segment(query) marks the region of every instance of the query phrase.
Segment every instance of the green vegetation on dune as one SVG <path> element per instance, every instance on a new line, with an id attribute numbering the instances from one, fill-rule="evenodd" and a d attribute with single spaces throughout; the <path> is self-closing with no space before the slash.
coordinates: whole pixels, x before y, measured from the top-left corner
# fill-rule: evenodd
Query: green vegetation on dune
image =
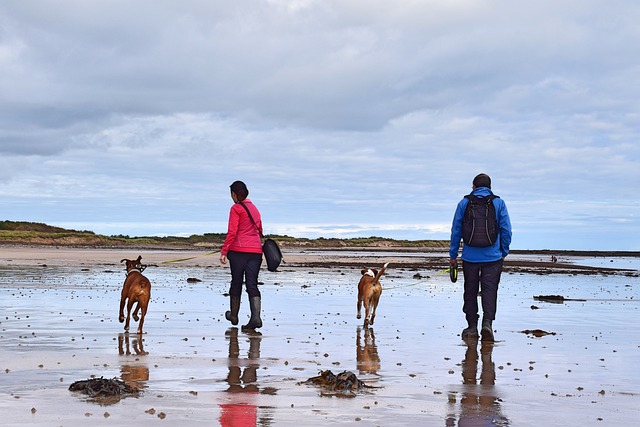
<path id="1" fill-rule="evenodd" d="M 83 231 L 71 230 L 49 225 L 42 223 L 31 222 L 15 221 L 0 221 L 0 231 L 28 232 L 49 233 L 68 233 L 91 234 L 95 234 L 90 231 Z"/>
<path id="2" fill-rule="evenodd" d="M 336 238 L 325 238 L 321 237 L 316 239 L 297 238 L 286 236 L 274 236 L 279 242 L 293 246 L 332 247 L 330 248 L 341 247 L 395 247 L 418 248 L 440 248 L 449 246 L 449 240 L 398 240 L 387 238 L 374 236 L 368 237 L 359 237 L 346 239 Z"/>
<path id="3" fill-rule="evenodd" d="M 144 237 L 131 237 L 124 235 L 107 236 L 96 234 L 90 231 L 82 231 L 70 230 L 41 223 L 12 221 L 0 221 L 0 244 L 47 245 L 75 246 L 120 247 L 165 247 L 178 248 L 201 247 L 218 247 L 222 245 L 225 237 L 225 233 L 208 233 L 186 237 L 169 236 L 161 237 L 152 236 Z M 270 235 L 266 237 L 274 238 L 284 247 L 348 248 L 363 247 L 379 248 L 390 247 L 423 248 L 443 248 L 448 247 L 448 241 L 438 240 L 397 240 L 380 237 L 353 238 L 349 239 L 327 238 L 310 239 L 306 238 L 297 238 L 285 235 Z"/>

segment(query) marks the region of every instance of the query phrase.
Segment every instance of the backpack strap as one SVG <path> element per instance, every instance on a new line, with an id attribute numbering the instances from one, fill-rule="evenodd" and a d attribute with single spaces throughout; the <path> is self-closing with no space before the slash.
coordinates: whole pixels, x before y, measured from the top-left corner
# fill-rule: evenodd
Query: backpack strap
<path id="1" fill-rule="evenodd" d="M 464 198 L 468 199 L 470 201 L 475 202 L 479 200 L 488 200 L 488 201 L 492 200 L 496 198 L 501 198 L 495 194 L 491 194 L 487 196 L 481 197 L 479 197 L 473 194 L 469 194 L 464 196 Z"/>

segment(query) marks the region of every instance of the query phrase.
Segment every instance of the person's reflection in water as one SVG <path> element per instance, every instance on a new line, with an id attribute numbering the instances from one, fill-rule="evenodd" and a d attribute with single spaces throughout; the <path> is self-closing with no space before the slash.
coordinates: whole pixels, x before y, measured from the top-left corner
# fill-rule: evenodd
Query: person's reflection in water
<path id="1" fill-rule="evenodd" d="M 356 355 L 357 367 L 360 374 L 372 374 L 376 375 L 380 369 L 380 358 L 378 354 L 373 328 L 368 327 L 364 329 L 364 345 L 362 345 L 362 327 L 358 326 L 356 340 Z"/>
<path id="2" fill-rule="evenodd" d="M 220 424 L 224 427 L 245 427 L 257 425 L 257 407 L 254 403 L 254 396 L 260 392 L 257 380 L 257 370 L 259 366 L 261 337 L 259 333 L 249 335 L 248 359 L 241 359 L 237 328 L 230 328 L 227 332 L 227 337 L 229 341 L 228 372 L 227 380 L 228 385 L 227 392 L 235 394 L 230 399 L 230 403 L 220 404 L 222 411 L 220 417 Z"/>
<path id="3" fill-rule="evenodd" d="M 121 369 L 121 380 L 130 386 L 138 389 L 142 389 L 147 387 L 144 383 L 149 380 L 149 369 L 147 365 L 142 363 L 136 363 L 143 359 L 138 358 L 134 361 L 128 359 L 127 363 L 122 362 Z M 118 351 L 120 356 L 128 356 L 132 355 L 131 348 L 136 356 L 144 356 L 148 354 L 145 350 L 143 340 L 141 335 L 135 335 L 131 342 L 130 335 L 121 333 L 118 336 Z"/>
<path id="4" fill-rule="evenodd" d="M 457 425 L 461 427 L 509 426 L 509 421 L 501 412 L 500 400 L 496 395 L 495 382 L 496 378 L 495 367 L 492 358 L 494 342 L 482 341 L 480 353 L 481 368 L 479 386 L 477 377 L 478 363 L 478 338 L 469 338 L 465 341 L 466 345 L 465 358 L 462 363 L 463 389 L 460 398 L 460 413 Z M 454 426 L 454 418 L 448 418 L 446 426 Z"/>

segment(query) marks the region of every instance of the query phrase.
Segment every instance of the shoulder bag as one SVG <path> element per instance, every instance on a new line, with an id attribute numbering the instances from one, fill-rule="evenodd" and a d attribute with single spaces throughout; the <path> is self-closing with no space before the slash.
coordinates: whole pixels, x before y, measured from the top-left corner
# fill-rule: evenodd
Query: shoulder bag
<path id="1" fill-rule="evenodd" d="M 241 202 L 239 202 L 243 207 L 246 211 L 250 219 L 257 228 L 261 238 L 263 238 L 264 240 L 262 247 L 263 254 L 267 263 L 267 269 L 271 272 L 275 272 L 279 266 L 281 262 L 284 262 L 284 260 L 280 249 L 276 241 L 270 238 L 264 238 L 264 236 L 258 227 L 249 210 L 245 204 Z"/>

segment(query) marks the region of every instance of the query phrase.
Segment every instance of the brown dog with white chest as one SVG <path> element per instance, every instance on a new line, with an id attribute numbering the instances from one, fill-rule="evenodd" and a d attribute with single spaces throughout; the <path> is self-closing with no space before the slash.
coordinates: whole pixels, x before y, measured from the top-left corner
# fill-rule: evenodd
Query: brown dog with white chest
<path id="1" fill-rule="evenodd" d="M 121 294 L 119 317 L 119 322 L 125 322 L 124 329 L 128 333 L 130 326 L 130 321 L 132 306 L 137 303 L 136 307 L 133 313 L 133 317 L 135 321 L 139 321 L 137 333 L 142 334 L 144 321 L 150 299 L 150 292 L 151 286 L 150 282 L 142 273 L 147 266 L 141 264 L 141 255 L 135 260 L 122 259 L 120 263 L 125 262 L 127 275 L 123 287 Z M 127 310 L 126 323 L 125 320 L 124 311 L 125 301 L 127 304 Z M 141 312 L 140 317 L 138 317 L 138 312 Z"/>
<path id="2" fill-rule="evenodd" d="M 357 318 L 361 319 L 361 308 L 363 304 L 365 309 L 364 326 L 365 328 L 374 323 L 377 308 L 382 291 L 382 287 L 379 280 L 389 264 L 385 263 L 380 271 L 373 269 L 365 269 L 361 270 L 362 276 L 358 284 Z"/>

